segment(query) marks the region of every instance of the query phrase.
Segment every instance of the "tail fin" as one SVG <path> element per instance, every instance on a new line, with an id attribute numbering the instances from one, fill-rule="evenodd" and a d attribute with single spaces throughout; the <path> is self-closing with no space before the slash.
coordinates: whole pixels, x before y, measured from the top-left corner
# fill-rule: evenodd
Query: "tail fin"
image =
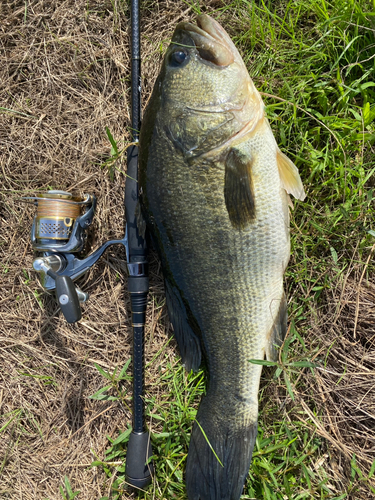
<path id="1" fill-rule="evenodd" d="M 257 433 L 257 421 L 239 426 L 237 421 L 231 420 L 228 414 L 220 416 L 223 418 L 216 418 L 212 405 L 208 405 L 207 396 L 203 399 L 198 411 L 197 418 L 199 425 L 195 422 L 192 431 L 186 468 L 186 487 L 189 500 L 239 500 L 242 492 L 244 483 L 250 467 L 251 459 Z"/>

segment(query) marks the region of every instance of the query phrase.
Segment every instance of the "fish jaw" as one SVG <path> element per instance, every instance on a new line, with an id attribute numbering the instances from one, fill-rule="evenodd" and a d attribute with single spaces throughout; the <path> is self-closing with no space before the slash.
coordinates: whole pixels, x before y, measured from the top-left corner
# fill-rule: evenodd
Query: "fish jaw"
<path id="1" fill-rule="evenodd" d="M 180 31 L 187 32 L 191 37 L 196 47 L 203 50 L 211 50 L 215 53 L 212 56 L 212 61 L 220 66 L 231 65 L 234 61 L 240 66 L 244 67 L 246 71 L 243 61 L 237 49 L 228 34 L 218 22 L 206 14 L 202 14 L 197 17 L 197 25 L 186 22 L 179 23 L 176 28 L 172 40 L 172 44 Z"/>
<path id="2" fill-rule="evenodd" d="M 219 26 L 213 19 L 206 15 L 202 15 L 197 18 L 198 25 L 194 25 L 190 23 L 184 22 L 180 23 L 176 28 L 175 33 L 172 39 L 172 42 L 181 37 L 180 32 L 186 33 L 190 36 L 202 59 L 218 66 L 227 66 L 235 61 L 235 54 L 232 47 L 228 46 L 225 39 L 218 32 L 213 22 Z"/>
<path id="3" fill-rule="evenodd" d="M 177 25 L 165 57 L 160 77 L 155 87 L 160 87 L 160 102 L 162 121 L 170 142 L 176 150 L 176 154 L 181 154 L 188 158 L 193 159 L 223 144 L 244 130 L 252 130 L 264 116 L 264 108 L 262 100 L 251 79 L 238 51 L 223 28 L 214 20 L 206 15 L 198 16 L 197 25 L 185 22 Z M 176 55 L 182 57 L 182 63 L 176 62 Z"/>

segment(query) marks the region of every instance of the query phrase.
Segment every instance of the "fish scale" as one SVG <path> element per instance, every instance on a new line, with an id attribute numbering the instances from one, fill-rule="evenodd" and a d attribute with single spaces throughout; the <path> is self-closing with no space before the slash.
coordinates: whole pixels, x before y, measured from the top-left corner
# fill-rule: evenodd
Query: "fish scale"
<path id="1" fill-rule="evenodd" d="M 199 407 L 191 437 L 186 468 L 187 493 L 190 500 L 239 500 L 249 468 L 257 431 L 258 391 L 262 366 L 250 363 L 249 359 L 277 359 L 276 345 L 280 345 L 286 332 L 286 303 L 283 288 L 283 274 L 290 257 L 288 192 L 303 200 L 304 192 L 297 168 L 279 151 L 264 112 L 264 106 L 233 43 L 220 25 L 206 14 L 198 17 L 198 26 L 183 22 L 177 26 L 145 114 L 140 135 L 140 170 L 141 210 L 160 257 L 164 276 L 168 311 L 185 366 L 197 370 L 204 356 L 208 372 L 208 387 Z"/>

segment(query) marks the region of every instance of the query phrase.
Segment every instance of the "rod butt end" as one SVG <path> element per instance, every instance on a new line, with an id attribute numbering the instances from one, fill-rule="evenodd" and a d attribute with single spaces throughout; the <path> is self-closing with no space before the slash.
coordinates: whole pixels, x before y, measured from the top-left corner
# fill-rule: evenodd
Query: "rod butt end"
<path id="1" fill-rule="evenodd" d="M 126 467 L 125 471 L 126 477 L 126 481 L 133 487 L 143 489 L 151 483 L 153 471 L 153 461 L 147 462 L 152 455 L 152 448 L 149 434 L 146 430 L 145 432 L 139 433 L 132 432 L 130 435 L 127 451 Z"/>

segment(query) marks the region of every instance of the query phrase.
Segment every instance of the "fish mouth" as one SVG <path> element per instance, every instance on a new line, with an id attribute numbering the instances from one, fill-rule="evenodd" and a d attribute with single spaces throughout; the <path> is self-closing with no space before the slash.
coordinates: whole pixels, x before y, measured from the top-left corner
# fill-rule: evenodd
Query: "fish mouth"
<path id="1" fill-rule="evenodd" d="M 181 44 L 187 43 L 189 38 L 194 44 L 201 58 L 205 61 L 220 67 L 226 67 L 235 62 L 237 50 L 224 29 L 212 18 L 205 13 L 197 17 L 197 26 L 187 22 L 182 22 L 177 25 L 172 39 L 172 43 Z"/>

